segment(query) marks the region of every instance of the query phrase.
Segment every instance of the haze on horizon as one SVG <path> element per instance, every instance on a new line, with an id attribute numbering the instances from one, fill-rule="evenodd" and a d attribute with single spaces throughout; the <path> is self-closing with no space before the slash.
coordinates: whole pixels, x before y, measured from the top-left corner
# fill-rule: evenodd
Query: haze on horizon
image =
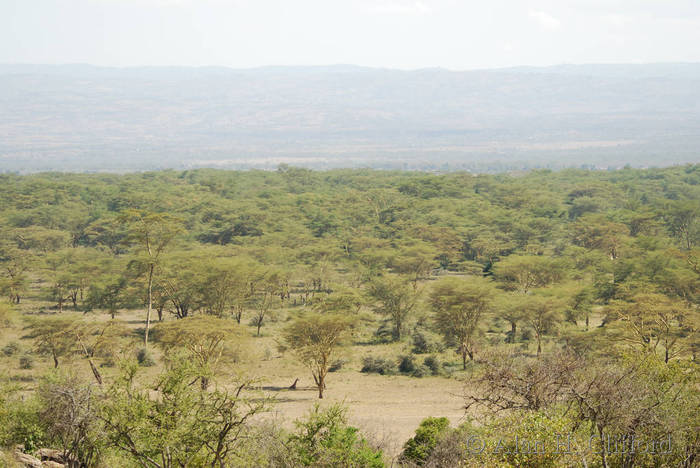
<path id="1" fill-rule="evenodd" d="M 387 68 L 412 69 L 435 67 L 459 70 L 529 65 L 540 66 L 567 63 L 615 63 L 700 62 L 700 2 L 693 0 L 496 0 L 489 2 L 464 2 L 456 0 L 299 0 L 294 2 L 275 0 L 8 0 L 0 2 L 0 63 L 24 63 L 47 64 L 84 63 L 105 66 L 223 66 L 245 68 L 272 65 L 314 65 L 345 64 Z"/>
<path id="2" fill-rule="evenodd" d="M 315 168 L 361 167 L 488 172 L 534 168 L 652 166 L 697 162 L 700 143 L 700 4 L 697 0 L 496 0 L 487 3 L 446 0 L 75 0 L 0 0 L 0 172 L 73 171 L 120 171 L 208 167 L 269 169 L 283 163 Z"/>

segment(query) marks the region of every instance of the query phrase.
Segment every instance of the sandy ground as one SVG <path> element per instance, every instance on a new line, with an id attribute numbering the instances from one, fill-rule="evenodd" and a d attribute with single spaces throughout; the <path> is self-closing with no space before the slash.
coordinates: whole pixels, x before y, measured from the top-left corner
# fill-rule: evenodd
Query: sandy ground
<path id="1" fill-rule="evenodd" d="M 465 415 L 461 394 L 463 385 L 457 380 L 434 377 L 418 378 L 399 376 L 386 376 L 362 374 L 356 371 L 329 374 L 326 392 L 322 401 L 318 399 L 317 390 L 309 385 L 314 383 L 310 378 L 302 378 L 297 385 L 298 389 L 294 391 L 285 390 L 277 391 L 270 387 L 262 387 L 277 399 L 277 403 L 273 409 L 273 415 L 282 420 L 284 425 L 291 424 L 294 419 L 302 417 L 318 402 L 322 407 L 337 403 L 342 403 L 349 408 L 348 413 L 349 422 L 359 428 L 371 438 L 382 442 L 391 454 L 399 451 L 404 442 L 413 435 L 420 422 L 426 417 L 435 416 L 443 416 L 449 418 L 453 425 L 458 425 Z M 293 380 L 280 382 L 280 385 L 290 385 Z"/>

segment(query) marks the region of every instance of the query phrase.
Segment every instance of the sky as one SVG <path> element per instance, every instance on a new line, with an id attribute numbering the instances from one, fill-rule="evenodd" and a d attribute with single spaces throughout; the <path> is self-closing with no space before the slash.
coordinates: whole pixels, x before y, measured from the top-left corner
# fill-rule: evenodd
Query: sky
<path id="1" fill-rule="evenodd" d="M 458 70 L 528 65 L 541 66 L 568 63 L 613 63 L 700 62 L 700 0 L 0 0 L 0 63 L 37 63 L 48 64 L 85 63 L 107 66 L 178 65 L 191 66 L 223 66 L 242 68 L 272 65 L 320 65 L 343 64 L 405 69 L 436 67 Z"/>

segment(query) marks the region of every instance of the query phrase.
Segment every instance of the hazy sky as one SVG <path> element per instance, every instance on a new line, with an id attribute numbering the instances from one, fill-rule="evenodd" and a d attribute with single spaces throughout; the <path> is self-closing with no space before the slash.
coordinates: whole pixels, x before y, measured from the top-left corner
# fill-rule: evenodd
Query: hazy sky
<path id="1" fill-rule="evenodd" d="M 700 0 L 287 0 L 0 0 L 0 63 L 85 63 L 120 66 L 139 65 L 218 65 L 240 67 L 271 65 L 351 64 L 397 68 L 443 67 L 453 69 L 573 63 L 700 61 Z"/>

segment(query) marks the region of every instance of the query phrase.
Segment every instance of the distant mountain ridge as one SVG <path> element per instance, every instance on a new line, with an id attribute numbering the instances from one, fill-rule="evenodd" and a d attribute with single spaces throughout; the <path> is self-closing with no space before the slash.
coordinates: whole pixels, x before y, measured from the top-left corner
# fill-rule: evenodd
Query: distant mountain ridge
<path id="1" fill-rule="evenodd" d="M 119 171 L 194 167 L 273 168 L 281 162 L 317 168 L 366 167 L 442 170 L 463 169 L 488 172 L 533 167 L 583 167 L 657 166 L 700 161 L 700 64 L 690 63 L 636 65 L 568 65 L 464 71 L 426 69 L 407 71 L 341 65 L 313 67 L 266 67 L 246 70 L 221 67 L 149 67 L 109 68 L 86 65 L 0 65 L 0 171 Z"/>

